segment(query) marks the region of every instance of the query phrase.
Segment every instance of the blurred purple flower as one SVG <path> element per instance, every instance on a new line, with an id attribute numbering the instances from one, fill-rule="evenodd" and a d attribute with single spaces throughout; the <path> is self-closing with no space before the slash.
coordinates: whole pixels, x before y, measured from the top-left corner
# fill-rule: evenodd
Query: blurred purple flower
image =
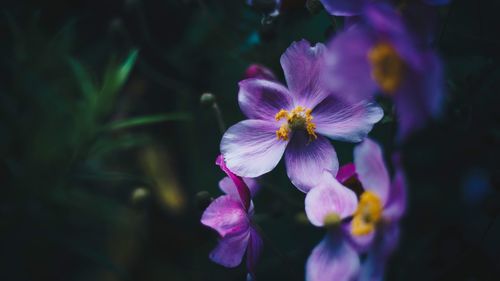
<path id="1" fill-rule="evenodd" d="M 368 5 L 359 23 L 352 26 L 347 30 L 337 36 L 330 42 L 326 65 L 329 70 L 325 72 L 324 80 L 330 91 L 352 101 L 371 99 L 378 90 L 393 99 L 396 105 L 400 125 L 399 138 L 405 138 L 414 131 L 423 127 L 428 119 L 439 115 L 443 98 L 443 72 L 441 63 L 434 51 L 427 48 L 422 49 L 417 47 L 416 39 L 410 35 L 400 15 L 389 5 L 381 4 L 377 5 Z"/>
<path id="2" fill-rule="evenodd" d="M 352 280 L 357 276 L 360 266 L 360 260 L 358 254 L 348 238 L 349 234 L 349 229 L 346 224 L 342 220 L 352 215 L 357 208 L 357 201 L 355 193 L 344 186 L 336 180 L 330 172 L 324 170 L 320 183 L 307 194 L 305 201 L 305 208 L 307 217 L 312 224 L 319 227 L 327 227 L 328 231 L 324 239 L 314 248 L 309 257 L 306 264 L 306 281 L 322 281 L 326 280 L 347 281 Z"/>
<path id="3" fill-rule="evenodd" d="M 317 185 L 324 168 L 336 174 L 338 167 L 338 162 L 335 151 L 326 136 L 332 139 L 353 142 L 358 142 L 363 140 L 376 122 L 382 118 L 384 112 L 378 105 L 365 101 L 359 101 L 348 103 L 331 94 L 319 82 L 320 73 L 323 69 L 325 46 L 321 44 L 311 47 L 309 42 L 302 40 L 291 45 L 281 57 L 281 63 L 289 89 L 277 82 L 261 79 L 249 79 L 241 81 L 238 99 L 241 110 L 250 119 L 239 122 L 228 129 L 222 138 L 220 149 L 230 170 L 243 177 L 257 177 L 272 170 L 278 164 L 284 153 L 287 173 L 293 184 L 305 193 L 313 186 Z"/>
<path id="4" fill-rule="evenodd" d="M 349 238 L 356 249 L 360 252 L 367 252 L 367 256 L 361 265 L 360 280 L 382 280 L 387 259 L 397 246 L 399 235 L 399 221 L 406 209 L 406 190 L 404 177 L 397 160 L 395 164 L 397 168 L 394 178 L 391 184 L 380 146 L 373 141 L 367 138 L 363 143 L 355 147 L 354 154 L 355 175 L 365 190 L 361 195 L 358 207 L 348 228 L 351 234 Z"/>
<path id="5" fill-rule="evenodd" d="M 220 196 L 211 203 L 204 212 L 201 219 L 201 223 L 217 231 L 221 238 L 217 246 L 209 255 L 210 259 L 216 263 L 230 268 L 238 266 L 241 262 L 246 251 L 247 269 L 252 276 L 262 248 L 263 242 L 258 232 L 251 223 L 251 218 L 254 212 L 251 196 L 256 193 L 258 186 L 254 179 L 242 179 L 231 172 L 226 166 L 221 155 L 215 161 L 228 176 L 221 180 L 219 184 L 221 189 L 226 195 Z"/>
<path id="6" fill-rule="evenodd" d="M 256 78 L 273 81 L 277 81 L 277 79 L 274 73 L 268 68 L 262 65 L 258 64 L 252 64 L 246 69 L 245 74 L 245 79 Z"/>

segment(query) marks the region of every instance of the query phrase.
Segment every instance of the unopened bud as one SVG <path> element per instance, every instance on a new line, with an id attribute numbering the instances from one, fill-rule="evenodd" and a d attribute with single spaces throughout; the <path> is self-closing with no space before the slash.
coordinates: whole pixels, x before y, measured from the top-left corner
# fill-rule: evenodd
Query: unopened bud
<path id="1" fill-rule="evenodd" d="M 211 93 L 203 93 L 200 98 L 200 103 L 204 106 L 212 106 L 215 102 L 216 100 L 215 95 L 214 95 Z"/>
<path id="2" fill-rule="evenodd" d="M 140 188 L 137 188 L 133 191 L 131 196 L 131 200 L 134 205 L 138 205 L 143 203 L 148 198 L 150 193 L 149 190 L 143 187 L 138 187 Z"/>

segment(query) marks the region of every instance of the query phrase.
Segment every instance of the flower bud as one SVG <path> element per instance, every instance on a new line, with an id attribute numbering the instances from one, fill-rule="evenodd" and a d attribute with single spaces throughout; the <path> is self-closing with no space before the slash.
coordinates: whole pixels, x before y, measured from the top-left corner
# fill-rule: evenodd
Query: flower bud
<path id="1" fill-rule="evenodd" d="M 214 95 L 211 93 L 203 93 L 200 98 L 200 103 L 204 106 L 210 106 L 214 104 L 216 100 L 215 95 Z"/>

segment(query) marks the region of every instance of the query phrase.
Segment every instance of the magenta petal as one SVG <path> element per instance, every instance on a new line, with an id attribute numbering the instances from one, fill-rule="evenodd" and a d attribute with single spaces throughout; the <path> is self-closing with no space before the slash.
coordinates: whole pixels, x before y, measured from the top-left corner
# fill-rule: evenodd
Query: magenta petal
<path id="1" fill-rule="evenodd" d="M 251 228 L 250 231 L 250 237 L 247 252 L 247 268 L 251 275 L 254 275 L 256 265 L 262 251 L 263 246 L 263 242 L 261 237 L 259 233 L 253 228 Z"/>
<path id="2" fill-rule="evenodd" d="M 227 236 L 219 240 L 217 247 L 211 252 L 209 256 L 212 261 L 223 266 L 231 268 L 238 266 L 241 262 L 246 249 L 249 242 L 250 231 L 244 231 L 239 233 Z"/>
<path id="3" fill-rule="evenodd" d="M 235 191 L 230 192 L 233 196 L 236 195 L 239 197 L 233 197 L 240 200 L 246 211 L 248 211 L 250 204 L 251 198 L 251 194 L 249 188 L 242 178 L 236 175 L 226 166 L 225 161 L 223 155 L 219 155 L 216 159 L 216 165 L 220 166 L 221 169 L 226 173 L 233 183 Z"/>
<path id="4" fill-rule="evenodd" d="M 221 237 L 240 232 L 245 230 L 249 227 L 249 223 L 246 211 L 245 210 L 240 202 L 235 200 L 230 195 L 225 195 L 217 198 L 210 204 L 204 212 L 201 219 L 201 223 L 217 231 Z"/>
<path id="5" fill-rule="evenodd" d="M 257 177 L 272 170 L 279 162 L 289 141 L 278 140 L 276 136 L 276 132 L 279 128 L 279 124 L 274 122 L 269 122 L 261 120 L 245 120 L 234 125 L 228 129 L 222 138 L 220 148 L 225 160 L 227 167 L 236 174 L 243 177 Z"/>
<path id="6" fill-rule="evenodd" d="M 389 196 L 388 200 L 384 209 L 383 215 L 384 219 L 390 222 L 395 222 L 399 220 L 403 215 L 406 209 L 406 188 L 405 179 L 402 171 L 397 171 L 394 177 L 394 179 L 391 185 L 390 190 Z"/>
<path id="7" fill-rule="evenodd" d="M 343 281 L 347 281 L 354 280 L 358 273 L 360 265 L 360 261 L 357 253 L 341 235 L 327 235 L 313 250 L 306 263 L 306 281 L 324 281 L 328 280 Z"/>
<path id="8" fill-rule="evenodd" d="M 338 173 L 337 172 L 336 179 L 341 183 L 343 183 L 352 177 L 357 176 L 356 173 L 356 169 L 354 164 L 353 163 L 349 163 L 340 167 Z"/>
<path id="9" fill-rule="evenodd" d="M 338 214 L 342 220 L 343 219 L 353 214 L 357 207 L 357 198 L 354 192 L 339 183 L 330 172 L 325 171 L 322 177 L 322 181 L 315 187 L 308 192 L 305 199 L 305 212 L 310 222 L 314 225 L 319 227 L 324 226 L 324 222 L 327 215 L 332 214 Z"/>
<path id="10" fill-rule="evenodd" d="M 237 188 L 233 181 L 229 177 L 225 177 L 219 181 L 219 187 L 225 194 L 229 195 L 237 200 L 240 200 L 240 196 L 239 196 Z M 250 191 L 252 197 L 256 194 L 260 187 L 256 179 L 250 178 L 243 178 L 244 183 L 245 183 Z"/>
<path id="11" fill-rule="evenodd" d="M 335 174 L 338 169 L 338 161 L 336 153 L 329 140 L 319 135 L 318 135 L 317 139 L 311 141 L 306 133 L 299 131 L 294 133 L 289 145 L 286 150 L 285 157 L 285 162 L 288 176 L 293 184 L 300 190 L 304 192 L 307 192 L 319 183 L 322 177 L 323 171 L 327 170 Z"/>
<path id="12" fill-rule="evenodd" d="M 327 94 L 318 83 L 319 79 L 318 79 L 324 63 L 325 46 L 323 44 L 319 43 L 312 47 L 309 42 L 305 40 L 302 40 L 297 42 L 292 43 L 281 57 L 280 61 L 282 66 L 290 93 L 292 94 L 296 105 L 300 105 L 308 108 L 312 108 L 323 99 Z"/>
<path id="13" fill-rule="evenodd" d="M 276 82 L 263 79 L 246 79 L 239 83 L 239 90 L 238 99 L 239 105 L 242 111 L 248 118 L 253 119 L 274 120 L 276 114 L 282 109 L 288 110 L 292 108 L 292 99 L 287 90 L 284 86 Z"/>
<path id="14" fill-rule="evenodd" d="M 364 101 L 351 104 L 347 104 L 338 100 L 335 96 L 330 96 L 318 104 L 313 111 L 313 121 L 316 125 L 316 132 L 326 136 L 335 140 L 339 140 L 353 142 L 359 142 L 363 140 L 372 129 L 374 124 L 381 120 L 384 114 L 382 109 L 374 103 L 369 103 Z"/>
<path id="15" fill-rule="evenodd" d="M 363 10 L 364 7 L 368 1 L 366 0 L 320 0 L 324 7 L 326 11 L 332 15 L 339 16 L 351 16 L 360 14 Z"/>
<path id="16" fill-rule="evenodd" d="M 356 166 L 358 177 L 362 185 L 365 190 L 373 192 L 379 196 L 383 204 L 387 203 L 390 181 L 388 172 L 383 157 L 382 151 L 379 145 L 367 137 L 363 142 L 355 147 L 354 152 L 354 162 Z"/>

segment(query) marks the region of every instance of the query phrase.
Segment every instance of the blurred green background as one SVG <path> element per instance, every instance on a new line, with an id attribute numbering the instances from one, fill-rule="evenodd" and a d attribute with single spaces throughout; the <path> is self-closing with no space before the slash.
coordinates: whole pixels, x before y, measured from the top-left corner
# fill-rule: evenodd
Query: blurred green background
<path id="1" fill-rule="evenodd" d="M 4 2 L 0 9 L 0 229 L 0 280 L 245 280 L 245 268 L 226 269 L 209 261 L 208 254 L 216 244 L 216 234 L 200 225 L 199 217 L 211 198 L 221 195 L 217 183 L 224 176 L 214 164 L 221 136 L 213 110 L 200 104 L 201 93 L 209 92 L 215 95 L 226 125 L 231 125 L 244 118 L 237 105 L 237 83 L 252 62 L 269 66 L 283 80 L 278 58 L 292 41 L 305 38 L 312 42 L 325 42 L 342 23 L 341 19 L 332 20 L 324 11 L 312 15 L 299 0 L 288 1 L 282 15 L 271 23 L 263 19 L 262 14 L 239 0 L 119 0 L 99 1 L 26 0 Z M 439 8 L 438 39 L 435 45 L 446 64 L 448 96 L 444 116 L 399 148 L 393 142 L 395 126 L 389 101 L 381 101 L 388 115 L 370 134 L 384 146 L 387 155 L 401 147 L 409 182 L 410 209 L 404 221 L 400 247 L 388 267 L 387 280 L 500 280 L 499 164 L 500 130 L 499 93 L 500 64 L 499 1 L 477 1 L 455 0 L 451 5 Z M 303 212 L 304 195 L 290 184 L 282 166 L 263 177 L 261 193 L 255 198 L 256 220 L 264 231 L 264 252 L 257 269 L 258 280 L 303 280 L 305 262 L 311 250 L 324 235 L 323 231 L 308 224 Z M 353 144 L 335 143 L 341 164 L 351 161 Z"/>

